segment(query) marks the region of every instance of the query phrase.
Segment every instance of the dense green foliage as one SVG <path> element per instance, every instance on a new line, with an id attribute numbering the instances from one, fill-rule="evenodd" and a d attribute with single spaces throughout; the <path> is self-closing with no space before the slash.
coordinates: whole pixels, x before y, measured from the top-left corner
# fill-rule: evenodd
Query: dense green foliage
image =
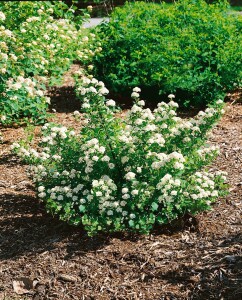
<path id="1" fill-rule="evenodd" d="M 181 0 L 170 6 L 140 2 L 132 4 L 128 3 L 122 8 L 116 8 L 111 17 L 110 22 L 102 24 L 97 30 L 103 50 L 95 59 L 94 64 L 95 76 L 104 81 L 108 88 L 116 93 L 129 93 L 134 86 L 141 86 L 143 91 L 147 90 L 151 98 L 158 94 L 165 95 L 171 92 L 176 94 L 177 100 L 187 104 L 188 98 L 192 105 L 203 105 L 214 101 L 223 96 L 225 92 L 240 83 L 242 72 L 242 45 L 241 41 L 242 33 L 242 21 L 240 16 L 228 14 L 226 3 L 209 5 L 203 0 L 192 1 L 186 0 Z"/>
<path id="2" fill-rule="evenodd" d="M 48 210 L 60 216 L 61 219 L 76 225 L 82 223 L 91 235 L 101 231 L 135 231 L 146 233 L 150 231 L 155 224 L 165 224 L 187 213 L 194 214 L 203 210 L 209 209 L 218 196 L 223 194 L 225 176 L 222 172 L 213 173 L 204 171 L 205 166 L 211 162 L 218 153 L 217 147 L 206 145 L 207 133 L 218 119 L 223 111 L 223 101 L 219 99 L 214 108 L 208 108 L 195 117 L 188 120 L 182 119 L 176 116 L 177 103 L 173 101 L 174 95 L 169 95 L 170 100 L 168 104 L 161 102 L 153 112 L 149 109 L 144 108 L 145 102 L 139 99 L 140 88 L 135 87 L 132 96 L 135 100 L 133 106 L 122 119 L 116 116 L 117 109 L 115 102 L 104 97 L 108 92 L 103 83 L 95 79 L 82 78 L 78 81 L 77 92 L 82 102 L 82 108 L 84 112 L 82 121 L 84 125 L 79 132 L 54 124 L 47 124 L 43 126 L 43 137 L 37 150 L 15 144 L 14 148 L 23 159 L 31 165 L 30 169 L 34 179 L 38 196 L 46 203 Z"/>

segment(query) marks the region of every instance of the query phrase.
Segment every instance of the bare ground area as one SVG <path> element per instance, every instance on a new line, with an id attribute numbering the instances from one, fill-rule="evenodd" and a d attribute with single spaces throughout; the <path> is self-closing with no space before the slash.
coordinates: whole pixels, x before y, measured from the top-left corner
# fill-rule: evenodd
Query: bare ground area
<path id="1" fill-rule="evenodd" d="M 218 200 L 212 211 L 201 213 L 195 218 L 188 219 L 165 228 L 158 228 L 147 236 L 122 234 L 116 235 L 103 234 L 92 238 L 87 236 L 83 229 L 69 226 L 46 212 L 44 206 L 35 196 L 34 187 L 31 181 L 26 175 L 26 166 L 17 158 L 11 154 L 10 145 L 25 135 L 24 128 L 2 129 L 4 142 L 0 147 L 0 300 L 29 299 L 59 299 L 63 300 L 72 299 L 170 299 L 242 299 L 242 155 L 242 105 L 236 102 L 227 104 L 226 113 L 223 118 L 213 131 L 211 142 L 221 147 L 221 154 L 210 169 L 227 171 L 230 194 L 225 198 Z M 59 112 L 57 107 L 56 120 L 66 125 L 77 126 L 68 110 L 68 104 L 65 112 Z M 20 279 L 25 282 L 26 294 L 20 296 L 14 292 L 13 281 Z M 62 91 L 66 98 L 73 96 L 67 88 Z"/>

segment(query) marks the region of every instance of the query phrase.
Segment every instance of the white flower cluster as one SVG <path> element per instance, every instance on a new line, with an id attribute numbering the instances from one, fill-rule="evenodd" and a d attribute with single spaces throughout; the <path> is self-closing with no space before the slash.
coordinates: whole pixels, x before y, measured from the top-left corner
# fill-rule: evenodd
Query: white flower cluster
<path id="1" fill-rule="evenodd" d="M 113 216 L 115 212 L 116 213 L 122 213 L 122 209 L 120 205 L 120 201 L 117 199 L 116 190 L 117 192 L 117 187 L 113 181 L 109 176 L 105 175 L 98 180 L 93 180 L 92 183 L 92 189 L 88 199 L 91 201 L 93 197 L 97 198 L 98 206 L 100 214 L 105 214 L 108 216 Z"/>
<path id="2" fill-rule="evenodd" d="M 100 146 L 99 143 L 98 139 L 94 138 L 94 139 L 89 140 L 81 146 L 82 154 L 84 155 L 79 158 L 79 162 L 84 162 L 85 164 L 85 168 L 84 170 L 86 174 L 88 174 L 94 171 L 95 171 L 94 166 L 97 162 L 101 162 L 107 165 L 109 167 L 108 168 L 112 169 L 116 166 L 114 164 L 110 162 L 110 158 L 109 156 L 105 154 L 106 149 L 104 146 Z"/>
<path id="3" fill-rule="evenodd" d="M 6 17 L 4 13 L 0 11 L 0 21 L 4 21 L 6 18 Z"/>
<path id="4" fill-rule="evenodd" d="M 37 88 L 36 81 L 30 78 L 24 78 L 23 76 L 19 76 L 15 78 L 9 78 L 7 82 L 6 83 L 6 92 L 13 91 L 17 91 L 21 89 L 24 89 L 27 93 L 28 97 L 33 98 L 36 96 L 40 97 L 44 97 L 44 93 L 43 90 Z M 45 98 L 45 102 L 49 101 L 47 97 Z M 11 98 L 11 100 L 18 100 L 15 98 Z"/>
<path id="5" fill-rule="evenodd" d="M 109 92 L 107 88 L 105 87 L 103 82 L 98 80 L 94 78 L 90 79 L 87 77 L 83 77 L 82 79 L 82 83 L 81 87 L 77 88 L 78 95 L 85 96 L 84 101 L 85 103 L 89 103 L 90 98 L 86 98 L 89 96 L 89 97 L 93 95 L 96 96 L 100 96 L 107 95 Z M 111 102 L 111 105 L 110 105 L 110 101 L 108 106 L 113 106 L 113 102 Z M 83 108 L 87 108 L 89 107 L 85 107 Z"/>
<path id="6" fill-rule="evenodd" d="M 174 169 L 180 169 L 180 170 L 184 169 L 184 165 L 185 159 L 182 154 L 175 151 L 167 155 L 168 154 L 162 153 L 148 153 L 148 157 L 150 156 L 154 156 L 159 159 L 157 160 L 159 161 L 155 161 L 151 164 L 151 168 L 158 170 L 165 166 L 167 163 L 171 162 Z"/>
<path id="7" fill-rule="evenodd" d="M 11 43 L 17 42 L 11 31 L 7 29 L 2 25 L 1 27 L 0 25 L 0 73 L 2 77 L 3 75 L 7 76 L 7 70 L 9 69 L 9 65 L 15 66 L 17 60 L 18 59 L 14 53 L 10 52 L 9 51 L 9 50 Z M 4 16 L 4 15 L 0 10 L 0 19 L 1 19 L 1 15 Z M 6 20 L 4 19 L 6 18 L 2 19 L 2 20 Z"/>
<path id="8" fill-rule="evenodd" d="M 161 179 L 157 185 L 157 189 L 161 191 L 161 195 L 159 197 L 159 202 L 165 203 L 166 206 L 173 202 L 179 205 L 179 199 L 180 201 L 184 198 L 191 201 L 201 200 L 205 200 L 205 202 L 208 206 L 211 202 L 211 198 L 215 198 L 218 197 L 219 193 L 215 188 L 216 182 L 215 184 L 216 177 L 220 176 L 224 182 L 226 178 L 223 176 L 228 174 L 225 172 L 217 172 L 216 174 L 212 174 L 207 172 L 197 172 L 184 180 L 176 179 L 169 174 L 167 174 Z"/>

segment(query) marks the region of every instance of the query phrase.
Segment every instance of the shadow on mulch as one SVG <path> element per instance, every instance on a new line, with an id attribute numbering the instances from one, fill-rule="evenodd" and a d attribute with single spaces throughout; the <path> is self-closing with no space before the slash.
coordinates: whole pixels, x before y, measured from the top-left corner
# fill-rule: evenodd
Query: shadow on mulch
<path id="1" fill-rule="evenodd" d="M 6 165 L 7 163 L 8 167 L 15 167 L 17 165 L 24 165 L 24 161 L 23 163 L 18 157 L 17 158 L 15 154 L 4 154 L 6 155 L 2 155 L 0 159 L 0 165 Z M 7 144 L 11 144 L 10 142 Z"/>
<path id="2" fill-rule="evenodd" d="M 49 93 L 50 98 L 51 96 L 51 101 L 50 110 L 51 112 L 54 108 L 57 112 L 62 113 L 70 113 L 75 111 L 76 110 L 80 110 L 81 105 L 80 104 L 80 100 L 76 97 L 74 87 L 70 86 L 64 86 L 60 87 L 54 87 L 50 88 Z"/>
<path id="3" fill-rule="evenodd" d="M 43 204 L 37 202 L 35 198 L 31 196 L 25 195 L 4 194 L 0 196 L 0 208 L 1 212 L 0 225 L 1 230 L 0 235 L 0 259 L 9 259 L 27 254 L 27 253 L 48 251 L 57 247 L 54 244 L 62 242 L 66 244 L 68 255 L 71 257 L 74 252 L 78 251 L 78 253 L 90 251 L 94 251 L 98 249 L 109 241 L 105 235 L 93 238 L 87 236 L 86 232 L 80 227 L 70 226 L 47 213 Z"/>
<path id="4" fill-rule="evenodd" d="M 49 251 L 57 247 L 54 243 L 63 243 L 63 246 L 66 247 L 67 253 L 65 259 L 91 251 L 95 251 L 108 244 L 113 237 L 124 241 L 136 241 L 140 239 L 141 235 L 132 233 L 119 233 L 107 234 L 101 233 L 93 237 L 89 237 L 84 229 L 80 226 L 71 226 L 55 217 L 47 213 L 43 203 L 39 203 L 35 197 L 29 195 L 13 194 L 4 194 L 0 196 L 0 209 L 1 213 L 0 224 L 1 231 L 0 236 L 0 259 L 9 259 L 27 254 L 27 253 Z M 183 219 L 175 222 L 172 225 L 155 228 L 152 233 L 154 236 L 162 234 L 171 235 L 184 229 L 196 230 L 196 219 L 187 216 Z"/>
<path id="5" fill-rule="evenodd" d="M 178 221 L 170 226 L 156 227 L 153 232 L 150 243 L 139 234 L 100 234 L 92 238 L 87 235 L 83 228 L 70 226 L 47 213 L 43 203 L 39 203 L 34 196 L 23 194 L 18 195 L 6 193 L 0 196 L 0 260 L 14 260 L 18 258 L 47 251 L 63 253 L 65 261 L 77 258 L 83 262 L 87 253 L 95 260 L 95 258 L 108 260 L 102 250 L 106 245 L 112 245 L 112 253 L 108 256 L 109 260 L 107 267 L 117 271 L 122 265 L 133 266 L 133 276 L 139 278 L 144 272 L 145 276 L 141 284 L 152 286 L 156 281 L 173 286 L 182 286 L 189 290 L 190 295 L 188 299 L 228 299 L 232 300 L 241 299 L 242 293 L 241 287 L 242 275 L 242 258 L 239 252 L 238 245 L 242 245 L 242 233 L 229 236 L 221 234 L 221 238 L 214 239 L 212 235 L 205 241 L 212 245 L 204 245 L 204 241 L 201 237 L 201 250 L 198 243 L 182 242 L 176 236 L 178 231 L 185 229 L 186 233 L 191 230 L 198 231 L 197 219 L 187 216 L 182 221 Z M 154 241 L 158 242 L 160 249 L 168 245 L 162 243 L 169 239 L 174 245 L 166 251 L 171 251 L 175 254 L 167 260 L 167 255 L 163 256 L 162 252 L 150 250 Z M 129 247 L 129 241 L 138 242 L 140 251 L 124 251 L 125 255 L 115 245 L 120 245 L 119 241 L 123 241 L 121 247 Z M 189 255 L 192 244 L 199 253 L 193 252 L 194 258 Z M 183 299 L 171 294 L 168 299 Z M 186 254 L 180 257 L 175 255 L 181 251 Z M 97 266 L 94 264 L 91 272 L 94 273 Z M 205 254 L 207 249 L 208 258 L 204 259 Z M 161 261 L 165 258 L 167 266 Z M 232 247 L 237 244 L 237 248 Z M 198 233 L 197 238 L 201 235 Z"/>

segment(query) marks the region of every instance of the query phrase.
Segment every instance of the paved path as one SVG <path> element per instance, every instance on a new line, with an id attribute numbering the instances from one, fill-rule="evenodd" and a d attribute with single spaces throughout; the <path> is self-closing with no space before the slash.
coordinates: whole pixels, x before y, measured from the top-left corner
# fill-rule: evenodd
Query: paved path
<path id="1" fill-rule="evenodd" d="M 89 21 L 84 23 L 83 26 L 86 28 L 94 27 L 98 25 L 103 21 L 107 21 L 110 19 L 108 18 L 91 18 Z"/>

